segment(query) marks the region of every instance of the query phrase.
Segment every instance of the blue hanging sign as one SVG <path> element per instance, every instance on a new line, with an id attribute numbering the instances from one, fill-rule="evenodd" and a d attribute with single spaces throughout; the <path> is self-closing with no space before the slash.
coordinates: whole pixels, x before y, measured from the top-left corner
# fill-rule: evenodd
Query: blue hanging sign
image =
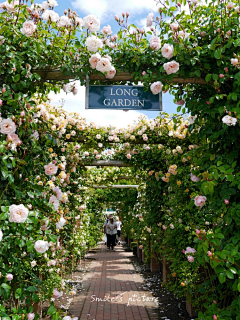
<path id="1" fill-rule="evenodd" d="M 121 110 L 134 110 L 157 111 L 162 111 L 162 94 L 153 95 L 150 91 L 143 91 L 144 87 L 142 86 L 115 85 L 86 85 L 86 109 L 98 109 Z"/>

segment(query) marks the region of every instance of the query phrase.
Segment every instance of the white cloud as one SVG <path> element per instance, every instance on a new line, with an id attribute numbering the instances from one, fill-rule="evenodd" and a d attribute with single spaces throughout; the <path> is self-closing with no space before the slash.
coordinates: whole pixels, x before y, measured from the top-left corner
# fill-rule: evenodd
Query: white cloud
<path id="1" fill-rule="evenodd" d="M 51 105 L 62 106 L 66 111 L 71 112 L 76 112 L 86 119 L 88 123 L 93 122 L 98 125 L 105 126 L 110 126 L 108 125 L 114 126 L 120 128 L 125 128 L 129 125 L 131 125 L 139 119 L 137 118 L 143 114 L 137 111 L 133 111 L 133 110 L 125 112 L 122 110 L 92 110 L 94 109 L 88 110 L 85 109 L 85 87 L 81 87 L 79 82 L 77 82 L 78 94 L 74 96 L 71 92 L 67 94 L 62 90 L 61 90 L 60 94 L 56 94 L 53 92 L 48 95 L 51 100 Z"/>
<path id="2" fill-rule="evenodd" d="M 129 12 L 130 16 L 134 16 L 141 13 L 145 12 L 146 16 L 148 13 L 148 11 L 157 11 L 156 1 L 152 0 L 124 0 L 118 1 L 120 0 L 72 0 L 72 6 L 76 9 L 78 9 L 85 14 L 94 14 L 100 18 L 101 20 L 105 21 L 109 20 L 109 16 L 114 17 L 116 13 L 120 16 L 123 13 Z"/>

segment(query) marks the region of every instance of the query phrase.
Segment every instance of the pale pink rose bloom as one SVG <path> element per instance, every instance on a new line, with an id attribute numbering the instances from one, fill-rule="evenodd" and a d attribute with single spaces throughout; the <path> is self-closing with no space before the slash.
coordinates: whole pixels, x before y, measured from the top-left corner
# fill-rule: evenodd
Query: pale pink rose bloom
<path id="1" fill-rule="evenodd" d="M 194 257 L 190 255 L 187 257 L 187 258 L 190 263 L 194 262 Z"/>
<path id="2" fill-rule="evenodd" d="M 196 250 L 194 248 L 188 247 L 187 246 L 186 251 L 184 249 L 184 253 L 186 254 L 190 254 L 188 253 L 192 254 L 196 253 Z"/>
<path id="3" fill-rule="evenodd" d="M 111 68 L 107 73 L 105 76 L 105 78 L 110 79 L 114 78 L 115 74 L 116 76 L 116 71 L 115 67 L 111 66 Z"/>
<path id="4" fill-rule="evenodd" d="M 230 11 L 233 7 L 234 9 L 235 3 L 231 2 L 230 2 L 227 4 L 227 7 Z"/>
<path id="5" fill-rule="evenodd" d="M 228 115 L 227 115 L 222 118 L 222 122 L 229 126 L 235 126 L 237 122 L 237 118 L 232 117 Z"/>
<path id="6" fill-rule="evenodd" d="M 94 32 L 99 31 L 100 27 L 100 20 L 94 15 L 91 14 L 87 16 L 82 20 L 84 20 L 86 29 L 89 29 L 90 32 Z"/>
<path id="7" fill-rule="evenodd" d="M 37 27 L 34 23 L 33 21 L 25 21 L 22 28 L 21 29 L 21 33 L 27 36 L 28 37 L 33 35 L 37 28 Z"/>
<path id="8" fill-rule="evenodd" d="M 226 199 L 224 199 L 225 204 L 229 204 L 229 201 Z"/>
<path id="9" fill-rule="evenodd" d="M 28 210 L 23 204 L 19 204 L 21 205 L 11 205 L 9 208 L 9 215 L 10 213 L 9 221 L 12 222 L 21 223 L 25 222 L 28 216 L 29 211 Z"/>
<path id="10" fill-rule="evenodd" d="M 194 204 L 197 206 L 202 207 L 205 203 L 207 199 L 205 196 L 196 196 L 194 199 Z"/>
<path id="11" fill-rule="evenodd" d="M 196 234 L 200 234 L 201 233 L 200 230 L 196 229 L 195 230 Z"/>
<path id="12" fill-rule="evenodd" d="M 83 19 L 79 17 L 75 17 L 75 20 L 78 26 L 80 27 L 84 26 L 85 23 L 84 23 Z"/>
<path id="13" fill-rule="evenodd" d="M 168 44 L 164 44 L 161 50 L 163 57 L 169 59 L 173 57 L 174 49 L 173 45 Z"/>
<path id="14" fill-rule="evenodd" d="M 57 186 L 53 188 L 53 191 L 56 195 L 57 199 L 61 200 L 63 195 L 62 191 L 61 190 L 58 186 Z"/>
<path id="15" fill-rule="evenodd" d="M 156 36 L 155 36 L 151 38 L 150 37 L 149 43 L 150 41 L 150 48 L 156 51 L 160 49 L 161 45 L 160 38 Z"/>
<path id="16" fill-rule="evenodd" d="M 45 10 L 42 15 L 42 19 L 46 21 L 51 20 L 51 22 L 57 22 L 59 19 L 59 15 L 55 12 L 52 10 Z"/>
<path id="17" fill-rule="evenodd" d="M 154 16 L 153 12 L 152 12 L 148 14 L 146 23 L 146 27 L 151 27 L 153 22 Z"/>
<path id="18" fill-rule="evenodd" d="M 11 1 L 10 3 L 7 1 L 4 2 L 4 5 L 8 12 L 13 12 L 17 10 L 16 6 L 19 5 L 19 0 L 15 0 L 17 1 Z"/>
<path id="19" fill-rule="evenodd" d="M 112 67 L 111 62 L 110 63 L 109 59 L 105 58 L 101 58 L 98 62 L 96 67 L 96 71 L 97 70 L 103 73 L 106 72 L 110 71 Z"/>
<path id="20" fill-rule="evenodd" d="M 35 314 L 33 313 L 28 313 L 27 315 L 27 319 L 29 320 L 33 320 L 35 316 Z"/>
<path id="21" fill-rule="evenodd" d="M 143 245 L 139 245 L 139 249 L 142 250 L 143 249 Z"/>
<path id="22" fill-rule="evenodd" d="M 53 293 L 52 297 L 58 299 L 60 296 L 61 298 L 61 294 L 56 288 L 53 290 Z"/>
<path id="23" fill-rule="evenodd" d="M 126 157 L 127 155 L 127 159 L 131 159 L 131 154 L 127 154 Z"/>
<path id="24" fill-rule="evenodd" d="M 3 235 L 3 233 L 1 229 L 0 230 L 0 241 L 2 241 Z"/>
<path id="25" fill-rule="evenodd" d="M 68 17 L 64 15 L 65 16 L 61 16 L 59 20 L 57 22 L 57 27 L 65 27 L 69 25 L 71 25 L 71 21 Z"/>
<path id="26" fill-rule="evenodd" d="M 164 70 L 165 70 L 167 74 L 171 74 L 176 73 L 179 69 L 179 63 L 174 60 L 163 64 Z"/>
<path id="27" fill-rule="evenodd" d="M 96 69 L 97 64 L 101 58 L 100 54 L 98 53 L 94 54 L 90 57 L 90 58 L 89 60 L 91 68 L 94 69 Z"/>
<path id="28" fill-rule="evenodd" d="M 197 175 L 193 175 L 192 172 L 190 177 L 193 182 L 198 182 L 202 179 L 201 178 L 196 176 Z"/>
<path id="29" fill-rule="evenodd" d="M 45 174 L 48 175 L 55 175 L 57 173 L 58 167 L 53 164 L 54 163 L 49 163 L 49 164 L 44 166 L 45 170 Z"/>
<path id="30" fill-rule="evenodd" d="M 101 157 L 101 155 L 96 155 L 95 157 L 96 159 L 100 159 Z"/>
<path id="31" fill-rule="evenodd" d="M 49 200 L 49 204 L 50 202 L 53 206 L 55 210 L 57 210 L 60 204 L 59 201 L 56 196 L 52 195 Z"/>
<path id="32" fill-rule="evenodd" d="M 56 224 L 56 229 L 62 229 L 66 222 L 66 221 L 62 216 L 60 219 Z"/>
<path id="33" fill-rule="evenodd" d="M 161 92 L 162 90 L 162 83 L 159 81 L 152 83 L 150 87 L 151 90 L 153 94 L 157 94 Z"/>
<path id="34" fill-rule="evenodd" d="M 213 320 L 217 320 L 217 317 L 214 313 L 213 318 Z"/>
<path id="35" fill-rule="evenodd" d="M 35 262 L 37 261 L 31 261 L 30 265 L 31 263 L 31 267 L 35 267 L 37 263 Z"/>
<path id="36" fill-rule="evenodd" d="M 3 134 L 13 134 L 16 130 L 16 126 L 15 124 L 11 119 L 7 118 L 8 119 L 3 119 L 0 123 L 0 132 Z"/>
<path id="37" fill-rule="evenodd" d="M 12 144 L 16 144 L 16 145 L 20 143 L 21 141 L 18 136 L 19 135 L 12 133 L 14 134 L 11 134 L 7 135 L 7 141 L 11 141 Z"/>
<path id="38" fill-rule="evenodd" d="M 211 251 L 207 251 L 207 254 L 210 258 L 212 256 L 212 252 Z"/>
<path id="39" fill-rule="evenodd" d="M 58 4 L 56 0 L 47 0 L 46 3 L 47 6 L 52 8 L 56 6 L 58 6 Z M 45 1 L 44 2 L 45 4 Z"/>
<path id="40" fill-rule="evenodd" d="M 49 243 L 47 241 L 41 240 L 37 240 L 34 245 L 35 250 L 40 253 L 45 253 L 49 248 Z"/>
<path id="41" fill-rule="evenodd" d="M 170 27 L 173 31 L 177 31 L 179 27 L 178 23 L 172 23 L 171 22 Z"/>
<path id="42" fill-rule="evenodd" d="M 109 25 L 105 26 L 104 25 L 102 32 L 106 34 L 107 35 L 111 35 L 112 33 L 111 26 Z"/>
<path id="43" fill-rule="evenodd" d="M 237 58 L 231 58 L 230 60 L 232 65 L 237 66 L 239 62 Z"/>
<path id="44" fill-rule="evenodd" d="M 12 281 L 13 279 L 13 275 L 9 273 L 9 274 L 6 275 L 6 279 L 9 281 Z"/>
<path id="45" fill-rule="evenodd" d="M 88 50 L 91 51 L 95 52 L 99 49 L 97 48 L 101 48 L 103 47 L 103 43 L 102 40 L 95 36 L 91 36 L 86 39 L 86 43 L 85 43 Z"/>

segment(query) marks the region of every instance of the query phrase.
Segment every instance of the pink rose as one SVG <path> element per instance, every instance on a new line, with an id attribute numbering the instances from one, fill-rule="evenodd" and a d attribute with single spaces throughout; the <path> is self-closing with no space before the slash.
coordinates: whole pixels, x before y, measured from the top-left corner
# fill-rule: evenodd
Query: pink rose
<path id="1" fill-rule="evenodd" d="M 131 159 L 131 154 L 127 154 L 127 159 Z"/>
<path id="2" fill-rule="evenodd" d="M 40 253 L 42 253 L 46 252 L 49 248 L 49 243 L 47 241 L 41 240 L 37 240 L 34 245 L 35 250 Z"/>
<path id="3" fill-rule="evenodd" d="M 233 7 L 234 9 L 235 3 L 231 2 L 230 2 L 227 4 L 227 7 L 230 11 Z"/>
<path id="4" fill-rule="evenodd" d="M 207 251 L 207 254 L 210 258 L 212 256 L 212 252 L 211 251 Z"/>
<path id="5" fill-rule="evenodd" d="M 0 132 L 3 134 L 13 134 L 16 130 L 16 126 L 14 122 L 10 119 L 9 118 L 7 119 L 3 119 L 0 123 Z"/>
<path id="6" fill-rule="evenodd" d="M 174 60 L 163 64 L 164 70 L 165 70 L 167 74 L 171 74 L 176 73 L 179 69 L 179 63 Z"/>
<path id="7" fill-rule="evenodd" d="M 35 314 L 33 313 L 29 313 L 27 316 L 28 320 L 33 320 L 35 316 Z"/>
<path id="8" fill-rule="evenodd" d="M 150 48 L 156 51 L 160 49 L 161 45 L 160 38 L 156 36 L 155 36 L 151 38 L 150 37 L 149 43 L 150 41 Z"/>
<path id="9" fill-rule="evenodd" d="M 229 201 L 226 199 L 224 199 L 225 204 L 229 204 Z"/>
<path id="10" fill-rule="evenodd" d="M 143 249 L 143 245 L 139 245 L 139 249 L 142 250 Z"/>
<path id="11" fill-rule="evenodd" d="M 193 182 L 198 182 L 202 179 L 201 178 L 196 176 L 197 175 L 193 175 L 191 172 L 191 177 L 190 177 Z"/>
<path id="12" fill-rule="evenodd" d="M 232 65 L 237 66 L 239 61 L 238 60 L 237 58 L 231 58 L 230 60 Z"/>
<path id="13" fill-rule="evenodd" d="M 106 34 L 107 35 L 111 35 L 112 33 L 111 26 L 109 25 L 105 26 L 104 25 L 102 32 Z"/>
<path id="14" fill-rule="evenodd" d="M 28 216 L 28 212 L 29 212 L 27 208 L 22 204 L 18 205 L 11 205 L 9 208 L 9 215 L 10 213 L 9 221 L 12 222 L 21 223 L 25 222 Z"/>
<path id="15" fill-rule="evenodd" d="M 179 27 L 180 26 L 176 23 L 172 23 L 171 22 L 170 27 L 173 31 L 177 31 Z"/>
<path id="16" fill-rule="evenodd" d="M 58 299 L 60 296 L 61 298 L 61 294 L 56 288 L 53 290 L 53 293 L 52 297 Z"/>
<path id="17" fill-rule="evenodd" d="M 146 23 L 146 27 L 151 27 L 154 19 L 154 15 L 152 11 L 151 13 L 148 14 Z"/>
<path id="18" fill-rule="evenodd" d="M 217 317 L 214 313 L 213 318 L 213 320 L 217 320 Z"/>
<path id="19" fill-rule="evenodd" d="M 157 94 L 161 92 L 162 90 L 162 83 L 159 81 L 152 83 L 150 87 L 151 90 L 153 94 Z"/>
<path id="20" fill-rule="evenodd" d="M 116 69 L 112 66 L 110 70 L 109 70 L 105 76 L 105 78 L 110 79 L 114 78 L 114 77 L 116 73 Z"/>
<path id="21" fill-rule="evenodd" d="M 12 134 L 7 135 L 7 141 L 9 141 L 13 144 L 20 144 L 21 140 L 19 138 L 17 134 L 12 133 Z"/>
<path id="22" fill-rule="evenodd" d="M 49 164 L 44 166 L 45 170 L 45 174 L 48 175 L 53 175 L 57 173 L 58 167 L 56 166 L 52 163 Z"/>
<path id="23" fill-rule="evenodd" d="M 200 234 L 200 230 L 197 229 L 195 230 L 196 234 Z"/>
<path id="24" fill-rule="evenodd" d="M 6 275 L 6 279 L 9 281 L 12 281 L 13 279 L 13 275 L 9 273 L 9 274 Z"/>
<path id="25" fill-rule="evenodd" d="M 190 263 L 194 262 L 194 257 L 190 255 L 187 257 L 187 258 Z"/>
<path id="26" fill-rule="evenodd" d="M 205 203 L 207 199 L 205 196 L 196 196 L 194 200 L 194 203 L 195 205 L 200 207 L 201 208 Z"/>
<path id="27" fill-rule="evenodd" d="M 21 33 L 27 36 L 27 37 L 32 36 L 34 32 L 35 32 L 37 27 L 34 23 L 33 21 L 25 21 L 22 28 L 21 29 Z"/>
<path id="28" fill-rule="evenodd" d="M 91 68 L 94 69 L 96 69 L 97 64 L 101 58 L 100 54 L 98 53 L 94 54 L 90 57 L 90 58 L 89 60 Z"/>
<path id="29" fill-rule="evenodd" d="M 168 44 L 164 44 L 164 45 L 161 50 L 163 57 L 169 59 L 173 57 L 174 50 L 173 45 Z"/>

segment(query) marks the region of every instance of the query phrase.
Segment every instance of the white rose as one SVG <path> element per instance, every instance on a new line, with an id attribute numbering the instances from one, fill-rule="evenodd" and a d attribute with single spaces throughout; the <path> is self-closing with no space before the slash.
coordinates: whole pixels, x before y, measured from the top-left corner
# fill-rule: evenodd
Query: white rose
<path id="1" fill-rule="evenodd" d="M 98 62 L 96 67 L 96 71 L 97 70 L 103 73 L 106 72 L 110 71 L 112 68 L 111 62 L 110 62 L 108 58 L 101 58 Z"/>
<path id="2" fill-rule="evenodd" d="M 1 229 L 0 230 L 0 241 L 2 241 L 3 235 L 3 233 Z"/>
<path id="3" fill-rule="evenodd" d="M 227 115 L 222 118 L 222 122 L 229 126 L 235 126 L 237 122 L 237 118 L 232 117 L 228 115 Z"/>
<path id="4" fill-rule="evenodd" d="M 86 29 L 89 29 L 90 32 L 94 32 L 99 31 L 100 27 L 100 20 L 94 15 L 91 14 L 87 16 L 82 20 L 84 20 Z"/>
<path id="5" fill-rule="evenodd" d="M 21 223 L 25 222 L 28 216 L 28 212 L 29 212 L 27 208 L 22 204 L 18 205 L 12 205 L 9 207 L 9 211 L 10 215 L 9 220 L 11 222 Z"/>
<path id="6" fill-rule="evenodd" d="M 62 216 L 59 221 L 59 222 L 56 223 L 56 229 L 62 229 L 66 222 L 66 221 Z"/>
<path id="7" fill-rule="evenodd" d="M 97 48 L 101 48 L 103 47 L 103 43 L 101 39 L 100 39 L 95 36 L 91 36 L 86 39 L 86 45 L 88 50 L 91 51 L 95 52 L 99 49 Z"/>
<path id="8" fill-rule="evenodd" d="M 34 245 L 35 250 L 40 253 L 44 253 L 45 252 L 49 249 L 49 245 L 47 241 L 41 240 L 37 240 Z"/>
<path id="9" fill-rule="evenodd" d="M 63 17 L 62 15 L 57 23 L 58 28 L 59 27 L 63 27 L 67 26 L 71 24 L 71 22 L 68 17 L 64 15 Z"/>
<path id="10" fill-rule="evenodd" d="M 3 134 L 11 134 L 15 132 L 16 130 L 16 126 L 15 124 L 11 119 L 7 118 L 8 119 L 3 119 L 0 123 L 0 132 Z"/>
<path id="11" fill-rule="evenodd" d="M 148 14 L 146 24 L 147 27 L 151 27 L 153 22 L 154 16 L 153 12 L 152 12 Z"/>
<path id="12" fill-rule="evenodd" d="M 163 57 L 167 58 L 168 59 L 172 58 L 173 56 L 173 54 L 174 50 L 173 45 L 165 44 L 164 45 L 161 50 Z"/>
<path id="13" fill-rule="evenodd" d="M 30 265 L 31 263 L 31 267 L 35 267 L 37 263 L 35 262 L 37 261 L 31 261 Z"/>
<path id="14" fill-rule="evenodd" d="M 48 2 L 49 7 L 53 7 L 58 6 L 58 4 L 56 0 L 47 0 L 47 4 Z"/>
<path id="15" fill-rule="evenodd" d="M 19 0 L 15 0 L 17 1 L 11 1 L 10 3 L 7 1 L 4 2 L 4 4 L 8 12 L 12 12 L 16 11 L 17 8 L 15 6 L 19 5 Z"/>
<path id="16" fill-rule="evenodd" d="M 32 36 L 34 32 L 35 32 L 37 27 L 34 23 L 33 21 L 25 21 L 22 28 L 21 29 L 21 33 L 26 35 L 27 36 Z"/>
<path id="17" fill-rule="evenodd" d="M 43 14 L 42 15 L 42 19 L 46 21 L 50 20 L 49 19 L 53 22 L 55 22 L 59 19 L 59 15 L 55 12 L 52 10 L 45 10 Z"/>

